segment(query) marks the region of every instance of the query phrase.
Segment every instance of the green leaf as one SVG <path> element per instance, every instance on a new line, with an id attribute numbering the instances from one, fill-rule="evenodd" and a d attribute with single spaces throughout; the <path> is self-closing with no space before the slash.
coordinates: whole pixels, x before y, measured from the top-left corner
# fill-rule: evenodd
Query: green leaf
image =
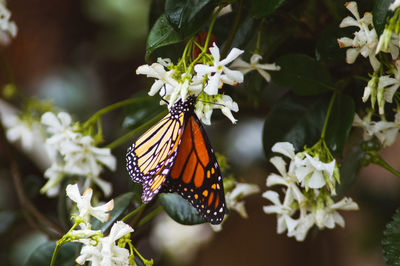
<path id="1" fill-rule="evenodd" d="M 271 155 L 271 147 L 277 142 L 287 141 L 293 144 L 296 150 L 300 150 L 303 149 L 304 145 L 310 146 L 316 143 L 320 137 L 329 102 L 329 97 L 303 97 L 290 94 L 286 96 L 273 107 L 267 116 L 264 126 L 263 133 L 263 144 L 265 152 L 268 156 Z"/>
<path id="2" fill-rule="evenodd" d="M 291 88 L 296 94 L 303 95 L 307 95 L 320 94 L 326 92 L 333 87 L 333 82 L 331 76 L 324 66 L 314 59 L 304 54 L 289 54 L 281 57 L 275 62 L 281 67 L 281 71 L 276 71 L 270 72 L 272 79 L 272 81 L 283 87 Z"/>
<path id="3" fill-rule="evenodd" d="M 202 28 L 212 15 L 215 7 L 218 1 L 212 0 L 166 0 L 165 9 L 165 14 L 169 21 L 171 26 L 179 33 L 182 38 L 185 38 L 193 36 Z"/>
<path id="4" fill-rule="evenodd" d="M 167 18 L 164 13 L 158 19 L 150 31 L 147 39 L 146 46 L 146 53 L 145 58 L 148 62 L 151 54 L 158 48 L 172 44 L 176 44 L 184 40 L 181 37 L 174 29 L 169 23 Z"/>
<path id="5" fill-rule="evenodd" d="M 338 23 L 334 23 L 327 26 L 319 36 L 317 40 L 316 49 L 316 58 L 318 61 L 329 60 L 334 61 L 345 62 L 346 54 L 346 49 L 340 48 L 338 44 L 337 39 L 344 37 L 351 37 L 354 30 L 349 27 L 343 29 L 339 28 Z"/>
<path id="6" fill-rule="evenodd" d="M 400 261 L 399 257 L 400 251 L 400 209 L 398 209 L 393 216 L 392 221 L 387 224 L 385 229 L 383 233 L 382 245 L 384 258 L 387 266 L 400 266 Z"/>
<path id="7" fill-rule="evenodd" d="M 128 192 L 119 196 L 114 199 L 114 207 L 112 211 L 110 212 L 110 216 L 109 220 L 103 223 L 96 219 L 92 222 L 92 229 L 95 230 L 100 230 L 104 232 L 118 219 L 120 219 L 120 215 L 127 209 L 131 202 L 134 197 L 134 193 L 132 192 Z"/>
<path id="8" fill-rule="evenodd" d="M 130 105 L 125 108 L 125 114 L 124 119 L 121 125 L 125 128 L 133 129 L 141 125 L 146 122 L 151 118 L 156 116 L 164 110 L 165 110 L 165 106 L 160 106 L 160 97 L 151 97 L 151 99 Z M 134 95 L 133 97 L 145 97 L 147 93 L 143 90 L 142 92 Z"/>
<path id="9" fill-rule="evenodd" d="M 386 19 L 390 12 L 389 8 L 390 4 L 394 1 L 392 0 L 374 0 L 374 6 L 372 11 L 373 19 L 374 26 L 378 36 L 382 34 L 386 23 Z"/>
<path id="10" fill-rule="evenodd" d="M 348 139 L 349 135 L 351 129 L 355 111 L 355 105 L 353 99 L 347 95 L 341 94 L 336 96 L 335 100 L 330 116 L 327 127 L 325 139 L 328 146 L 332 152 L 338 156 L 342 156 L 343 150 L 346 143 Z"/>
<path id="11" fill-rule="evenodd" d="M 285 0 L 251 0 L 250 5 L 251 5 L 250 10 L 250 14 L 253 16 L 257 18 L 261 18 L 263 17 L 271 14 L 285 2 Z"/>
<path id="12" fill-rule="evenodd" d="M 173 193 L 162 193 L 159 197 L 160 202 L 164 209 L 170 217 L 179 223 L 186 225 L 192 225 L 196 224 L 205 223 L 206 221 L 190 203 L 184 199 L 180 195 Z"/>
<path id="13" fill-rule="evenodd" d="M 339 199 L 344 195 L 346 191 L 355 181 L 357 177 L 362 166 L 362 161 L 364 154 L 360 147 L 360 143 L 355 144 L 357 145 L 352 146 L 350 150 L 347 153 L 340 167 L 340 177 L 341 183 L 336 185 L 336 190 L 337 194 L 336 198 Z"/>
<path id="14" fill-rule="evenodd" d="M 38 247 L 30 256 L 25 264 L 27 266 L 39 266 L 50 265 L 53 253 L 55 249 L 56 244 L 55 240 L 50 242 L 47 242 Z M 76 265 L 75 260 L 78 255 L 77 252 L 79 245 L 78 243 L 73 243 L 69 242 L 61 246 L 59 250 L 55 261 L 55 265 L 60 266 L 72 266 Z"/>

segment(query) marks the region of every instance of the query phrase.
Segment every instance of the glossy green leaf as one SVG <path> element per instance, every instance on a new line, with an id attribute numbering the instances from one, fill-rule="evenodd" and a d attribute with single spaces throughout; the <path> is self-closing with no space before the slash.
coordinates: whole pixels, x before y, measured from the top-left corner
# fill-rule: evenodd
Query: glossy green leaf
<path id="1" fill-rule="evenodd" d="M 351 186 L 355 181 L 357 177 L 362 166 L 362 161 L 364 154 L 360 147 L 359 143 L 355 144 L 347 153 L 343 161 L 340 166 L 340 177 L 341 183 L 336 185 L 336 190 L 337 196 L 335 198 L 340 199 Z"/>
<path id="2" fill-rule="evenodd" d="M 180 195 L 173 193 L 162 193 L 159 197 L 161 204 L 168 215 L 177 222 L 186 225 L 192 225 L 196 224 L 205 223 L 206 221 L 190 203 L 184 199 Z"/>
<path id="3" fill-rule="evenodd" d="M 346 54 L 346 49 L 340 48 L 338 44 L 337 39 L 344 37 L 351 37 L 354 30 L 349 27 L 344 29 L 340 28 L 336 22 L 327 26 L 319 36 L 317 40 L 316 49 L 316 58 L 318 61 L 329 60 L 334 61 L 345 62 Z"/>
<path id="4" fill-rule="evenodd" d="M 170 24 L 181 36 L 183 38 L 194 36 L 205 24 L 210 18 L 217 3 L 217 1 L 213 0 L 166 0 L 165 7 L 165 14 Z"/>
<path id="5" fill-rule="evenodd" d="M 251 0 L 250 3 L 250 14 L 255 17 L 257 18 L 261 18 L 263 17 L 271 14 L 282 5 L 285 1 L 286 0 Z"/>
<path id="6" fill-rule="evenodd" d="M 25 264 L 27 266 L 39 266 L 50 265 L 50 264 L 56 244 L 55 240 L 50 242 L 47 242 L 38 247 L 29 257 Z M 77 250 L 80 244 L 68 242 L 62 245 L 57 254 L 55 265 L 60 266 L 72 266 L 76 265 L 75 260 L 78 255 Z"/>
<path id="7" fill-rule="evenodd" d="M 270 73 L 273 81 L 282 87 L 291 88 L 294 93 L 301 95 L 309 95 L 320 94 L 328 91 L 333 85 L 332 79 L 329 73 L 324 66 L 313 58 L 303 54 L 289 54 L 281 57 L 275 62 L 281 67 L 281 71 L 271 71 Z"/>
<path id="8" fill-rule="evenodd" d="M 391 12 L 389 9 L 390 4 L 394 1 L 392 0 L 374 0 L 374 6 L 372 11 L 373 17 L 373 21 L 375 29 L 378 35 L 378 37 L 383 31 L 386 23 L 386 19 L 387 17 Z"/>
<path id="9" fill-rule="evenodd" d="M 170 24 L 164 13 L 158 19 L 153 26 L 149 33 L 146 44 L 146 56 L 145 54 L 146 61 L 149 61 L 150 56 L 156 49 L 172 44 L 180 43 L 183 39 L 175 30 Z"/>
<path id="10" fill-rule="evenodd" d="M 387 224 L 385 229 L 383 233 L 382 245 L 383 253 L 386 265 L 391 266 L 400 266 L 400 261 L 399 257 L 400 251 L 400 209 L 398 209 L 393 216 L 392 221 Z"/>
<path id="11" fill-rule="evenodd" d="M 125 114 L 124 119 L 121 125 L 125 128 L 133 129 L 141 125 L 146 122 L 151 118 L 154 117 L 166 109 L 166 107 L 160 105 L 160 97 L 147 97 L 150 99 L 130 105 L 125 108 Z M 144 91 L 139 94 L 135 94 L 134 97 L 142 97 L 148 93 Z"/>
<path id="12" fill-rule="evenodd" d="M 92 229 L 95 230 L 100 230 L 104 232 L 117 220 L 121 219 L 120 215 L 128 208 L 131 202 L 134 197 L 134 193 L 132 192 L 127 192 L 127 193 L 120 195 L 114 199 L 114 207 L 112 211 L 110 212 L 110 216 L 109 220 L 103 223 L 96 219 L 92 222 Z"/>
<path id="13" fill-rule="evenodd" d="M 327 127 L 325 138 L 327 144 L 331 151 L 338 156 L 342 156 L 343 150 L 346 143 L 348 139 L 352 124 L 355 112 L 355 105 L 353 99 L 347 95 L 340 94 L 335 97 L 335 101 L 331 112 Z"/>
<path id="14" fill-rule="evenodd" d="M 285 141 L 291 142 L 297 151 L 303 149 L 304 145 L 310 146 L 314 144 L 319 140 L 321 133 L 329 102 L 329 97 L 304 97 L 293 95 L 287 95 L 273 107 L 267 116 L 264 126 L 263 133 L 263 143 L 264 149 L 269 158 L 271 152 L 271 148 L 275 143 Z"/>

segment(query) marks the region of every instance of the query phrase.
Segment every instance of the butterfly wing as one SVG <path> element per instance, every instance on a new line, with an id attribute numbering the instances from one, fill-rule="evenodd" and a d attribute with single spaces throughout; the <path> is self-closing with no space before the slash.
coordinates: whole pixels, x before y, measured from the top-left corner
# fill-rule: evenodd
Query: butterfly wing
<path id="1" fill-rule="evenodd" d="M 177 113 L 169 113 L 155 125 L 146 132 L 133 143 L 128 150 L 126 155 L 127 167 L 129 174 L 134 182 L 143 183 L 143 191 L 142 198 L 143 202 L 151 201 L 153 197 L 157 194 L 165 180 L 175 160 L 183 131 L 185 112 L 179 112 Z"/>
<path id="2" fill-rule="evenodd" d="M 195 114 L 191 114 L 186 122 L 181 141 L 175 161 L 165 183 L 164 191 L 171 192 L 176 192 L 191 203 L 207 221 L 213 224 L 218 224 L 222 222 L 226 211 L 223 184 L 221 172 L 205 131 Z"/>

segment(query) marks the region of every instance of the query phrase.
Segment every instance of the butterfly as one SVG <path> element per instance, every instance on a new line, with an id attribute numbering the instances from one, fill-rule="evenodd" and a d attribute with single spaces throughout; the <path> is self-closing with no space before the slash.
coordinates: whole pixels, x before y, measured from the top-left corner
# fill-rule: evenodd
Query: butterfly
<path id="1" fill-rule="evenodd" d="M 126 158 L 128 172 L 134 182 L 143 183 L 142 202 L 149 202 L 160 192 L 177 193 L 190 202 L 205 219 L 212 224 L 217 224 L 221 223 L 226 212 L 226 206 L 221 172 L 214 153 L 204 129 L 194 111 L 196 98 L 190 95 L 185 101 L 179 100 L 171 107 L 169 113 L 134 142 L 128 149 Z"/>

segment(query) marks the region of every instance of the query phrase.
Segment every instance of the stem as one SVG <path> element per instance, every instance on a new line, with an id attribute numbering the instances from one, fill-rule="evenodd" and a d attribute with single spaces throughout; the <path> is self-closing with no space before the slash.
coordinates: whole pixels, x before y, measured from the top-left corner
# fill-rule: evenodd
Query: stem
<path id="1" fill-rule="evenodd" d="M 141 205 L 131 212 L 121 219 L 121 221 L 126 221 L 136 214 L 143 209 L 146 205 L 147 204 L 143 204 Z"/>
<path id="2" fill-rule="evenodd" d="M 225 58 L 231 46 L 235 35 L 237 31 L 241 15 L 242 11 L 243 4 L 243 0 L 239 0 L 239 4 L 238 8 L 233 24 L 232 28 L 226 41 L 225 44 L 224 48 L 221 55 L 221 58 Z"/>
<path id="3" fill-rule="evenodd" d="M 380 166 L 396 176 L 400 178 L 400 172 L 391 167 L 387 162 L 383 160 L 381 156 L 377 153 L 376 153 L 373 158 L 372 162 Z"/>
<path id="4" fill-rule="evenodd" d="M 324 139 L 328 123 L 330 117 L 331 111 L 333 107 L 334 101 L 336 97 L 337 92 L 335 91 L 332 96 L 330 100 L 329 106 L 327 112 L 324 123 L 321 135 L 321 139 Z"/>
<path id="5" fill-rule="evenodd" d="M 143 218 L 138 222 L 137 227 L 138 228 L 150 221 L 163 210 L 163 207 L 161 206 L 159 206 L 150 213 Z"/>
<path id="6" fill-rule="evenodd" d="M 222 9 L 224 7 L 220 6 L 219 7 L 215 13 L 210 24 L 210 25 L 206 39 L 204 46 L 202 51 L 195 60 L 194 59 L 190 65 L 190 70 L 192 69 L 195 64 L 196 64 L 198 60 L 203 57 L 203 55 L 207 53 L 209 41 L 210 39 L 211 33 L 218 15 Z"/>
<path id="7" fill-rule="evenodd" d="M 25 209 L 34 217 L 44 225 L 50 228 L 47 233 L 51 232 L 54 236 L 54 234 L 58 237 L 63 236 L 63 230 L 59 226 L 55 224 L 39 211 L 29 200 L 25 195 L 22 182 L 21 176 L 17 165 L 15 161 L 11 161 L 11 172 L 14 182 L 15 187 L 17 194 L 17 196 L 23 209 Z"/>
<path id="8" fill-rule="evenodd" d="M 167 112 L 163 111 L 153 118 L 140 126 L 131 131 L 119 138 L 115 140 L 109 144 L 104 147 L 107 148 L 113 149 L 121 145 L 132 138 L 134 136 L 138 134 L 148 127 L 161 119 L 166 113 Z"/>
<path id="9" fill-rule="evenodd" d="M 140 98 L 133 98 L 124 100 L 110 105 L 98 111 L 89 118 L 83 125 L 83 127 L 87 127 L 91 125 L 93 123 L 102 115 L 111 111 L 130 104 L 146 101 L 148 101 L 152 99 L 151 97 L 144 97 Z"/>
<path id="10" fill-rule="evenodd" d="M 54 266 L 55 264 L 56 257 L 59 250 L 61 246 L 61 244 L 60 246 L 57 240 L 56 245 L 56 246 L 52 256 L 51 262 L 50 266 Z"/>

